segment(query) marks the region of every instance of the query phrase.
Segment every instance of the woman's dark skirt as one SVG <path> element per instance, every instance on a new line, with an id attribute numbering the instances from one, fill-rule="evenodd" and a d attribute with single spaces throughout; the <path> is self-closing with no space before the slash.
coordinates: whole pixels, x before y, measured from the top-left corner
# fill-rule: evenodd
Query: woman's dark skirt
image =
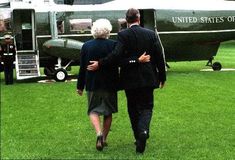
<path id="1" fill-rule="evenodd" d="M 96 91 L 87 91 L 88 105 L 88 115 L 92 113 L 95 113 L 99 115 L 103 115 L 107 116 L 113 114 L 111 113 L 115 113 L 118 111 L 117 106 L 117 92 L 115 91 L 98 90 Z"/>

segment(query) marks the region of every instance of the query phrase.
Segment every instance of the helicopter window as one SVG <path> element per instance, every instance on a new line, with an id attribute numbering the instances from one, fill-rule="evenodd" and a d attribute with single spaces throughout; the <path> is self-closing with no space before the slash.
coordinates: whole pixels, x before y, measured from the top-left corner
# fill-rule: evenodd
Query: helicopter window
<path id="1" fill-rule="evenodd" d="M 53 1 L 57 4 L 64 4 L 64 0 L 55 0 Z"/>
<path id="2" fill-rule="evenodd" d="M 11 30 L 10 19 L 11 21 L 11 11 L 7 10 L 4 9 L 2 13 L 2 11 L 0 11 L 0 32 L 7 31 L 7 30 Z"/>
<path id="3" fill-rule="evenodd" d="M 113 0 L 55 0 L 53 1 L 57 4 L 62 4 L 75 5 L 79 5 L 94 4 L 100 4 L 105 3 Z"/>
<path id="4" fill-rule="evenodd" d="M 2 32 L 6 30 L 6 28 L 5 24 L 3 20 L 0 20 L 0 32 Z"/>
<path id="5" fill-rule="evenodd" d="M 70 31 L 74 32 L 75 30 L 75 32 L 84 33 L 89 32 L 91 29 L 92 23 L 92 19 L 73 19 L 69 21 L 70 23 Z"/>
<path id="6" fill-rule="evenodd" d="M 57 22 L 57 26 L 58 34 L 60 34 L 64 33 L 64 21 L 58 20 Z"/>
<path id="7" fill-rule="evenodd" d="M 119 31 L 127 28 L 127 23 L 125 18 L 120 18 L 119 20 L 118 18 L 119 30 Z"/>

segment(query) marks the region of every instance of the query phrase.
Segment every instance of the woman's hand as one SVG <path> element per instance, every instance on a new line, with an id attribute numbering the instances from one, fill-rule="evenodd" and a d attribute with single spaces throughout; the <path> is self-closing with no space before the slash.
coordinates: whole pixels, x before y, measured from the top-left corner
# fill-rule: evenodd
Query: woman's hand
<path id="1" fill-rule="evenodd" d="M 151 59 L 150 55 L 146 55 L 146 52 L 144 52 L 138 59 L 139 62 L 142 63 L 150 62 L 150 57 Z"/>

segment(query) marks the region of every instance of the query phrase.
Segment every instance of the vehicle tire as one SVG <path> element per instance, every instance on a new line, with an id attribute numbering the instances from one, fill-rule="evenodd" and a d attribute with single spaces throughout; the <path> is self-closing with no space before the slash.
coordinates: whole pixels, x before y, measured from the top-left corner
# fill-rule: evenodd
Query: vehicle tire
<path id="1" fill-rule="evenodd" d="M 60 69 L 57 69 L 55 73 L 54 78 L 57 82 L 64 82 L 67 78 L 68 75 L 66 70 L 62 68 L 58 68 Z"/>
<path id="2" fill-rule="evenodd" d="M 214 62 L 212 65 L 212 69 L 215 71 L 220 71 L 222 67 L 221 63 L 219 62 Z"/>

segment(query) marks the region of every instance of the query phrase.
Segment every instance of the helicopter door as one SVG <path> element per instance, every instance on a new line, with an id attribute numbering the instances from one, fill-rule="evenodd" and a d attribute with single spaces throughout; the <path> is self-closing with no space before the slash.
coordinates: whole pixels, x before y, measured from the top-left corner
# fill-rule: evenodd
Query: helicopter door
<path id="1" fill-rule="evenodd" d="M 13 12 L 14 32 L 16 43 L 17 50 L 35 50 L 35 22 L 34 17 L 35 19 L 35 14 L 34 10 L 14 10 Z"/>
<path id="2" fill-rule="evenodd" d="M 155 17 L 155 10 L 151 9 L 141 9 L 139 10 L 140 12 L 140 25 L 145 28 L 147 28 L 151 30 L 155 31 L 156 24 Z"/>
<path id="3" fill-rule="evenodd" d="M 35 14 L 34 10 L 26 9 L 27 10 L 21 9 L 17 10 L 13 10 L 13 22 L 14 26 L 13 27 L 13 31 L 15 36 L 16 52 L 16 61 L 15 65 L 16 67 L 17 79 L 24 79 L 41 76 L 40 75 L 39 62 L 39 54 L 37 49 L 36 51 L 35 38 Z"/>

